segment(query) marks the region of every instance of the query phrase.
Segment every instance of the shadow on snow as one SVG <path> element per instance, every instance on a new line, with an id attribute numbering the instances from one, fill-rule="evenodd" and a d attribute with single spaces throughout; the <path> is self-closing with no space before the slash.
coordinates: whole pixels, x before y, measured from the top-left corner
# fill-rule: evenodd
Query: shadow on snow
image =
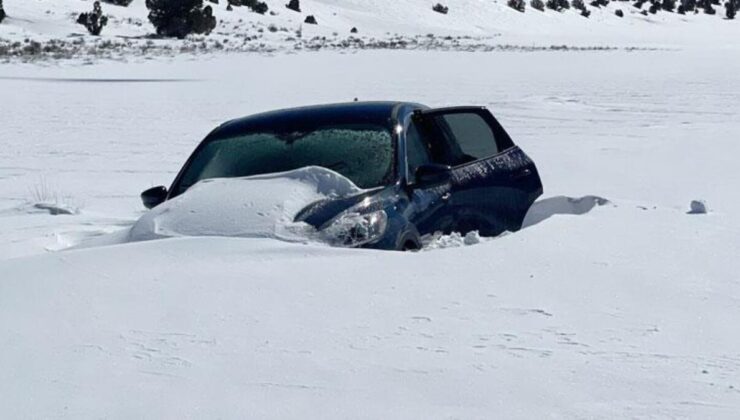
<path id="1" fill-rule="evenodd" d="M 563 196 L 556 196 L 540 200 L 534 203 L 528 212 L 524 220 L 522 227 L 524 229 L 540 223 L 555 215 L 582 215 L 587 213 L 597 206 L 602 206 L 610 203 L 607 199 L 596 196 L 586 196 L 578 198 Z"/>

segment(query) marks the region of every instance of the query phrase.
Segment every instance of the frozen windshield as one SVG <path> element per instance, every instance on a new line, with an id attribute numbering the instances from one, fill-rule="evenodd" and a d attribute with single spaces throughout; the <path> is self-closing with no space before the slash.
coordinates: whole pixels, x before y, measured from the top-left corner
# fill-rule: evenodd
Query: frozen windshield
<path id="1" fill-rule="evenodd" d="M 259 132 L 247 133 L 227 138 L 212 140 L 199 150 L 185 171 L 175 193 L 179 194 L 200 180 L 211 178 L 239 177 L 288 171 L 308 166 L 319 166 L 333 170 L 348 178 L 360 188 L 370 188 L 388 184 L 392 180 L 394 155 L 391 133 L 383 126 L 370 124 L 352 125 L 345 124 L 313 128 L 309 131 L 279 132 Z"/>

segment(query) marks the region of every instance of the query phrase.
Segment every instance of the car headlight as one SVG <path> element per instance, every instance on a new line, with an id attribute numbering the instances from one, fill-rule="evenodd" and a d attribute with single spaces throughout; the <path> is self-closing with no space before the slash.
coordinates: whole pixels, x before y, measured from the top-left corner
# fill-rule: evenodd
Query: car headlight
<path id="1" fill-rule="evenodd" d="M 327 227 L 321 230 L 321 234 L 324 239 L 331 244 L 336 246 L 355 247 L 370 243 L 379 239 L 383 236 L 386 230 L 388 222 L 386 211 L 380 210 L 378 211 L 362 214 L 354 212 L 344 212 L 328 223 Z"/>

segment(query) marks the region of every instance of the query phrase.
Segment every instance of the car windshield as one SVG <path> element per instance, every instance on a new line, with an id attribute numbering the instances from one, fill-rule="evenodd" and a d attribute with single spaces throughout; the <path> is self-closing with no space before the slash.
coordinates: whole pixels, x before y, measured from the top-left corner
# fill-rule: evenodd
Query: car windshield
<path id="1" fill-rule="evenodd" d="M 179 194 L 200 180 L 214 178 L 242 177 L 261 174 L 283 172 L 309 166 L 319 166 L 333 170 L 348 178 L 360 188 L 370 188 L 388 184 L 392 180 L 394 155 L 391 132 L 384 126 L 371 124 L 342 124 L 315 127 L 305 131 L 265 132 L 249 132 L 230 137 L 211 140 L 200 148 L 183 174 L 175 194 Z"/>

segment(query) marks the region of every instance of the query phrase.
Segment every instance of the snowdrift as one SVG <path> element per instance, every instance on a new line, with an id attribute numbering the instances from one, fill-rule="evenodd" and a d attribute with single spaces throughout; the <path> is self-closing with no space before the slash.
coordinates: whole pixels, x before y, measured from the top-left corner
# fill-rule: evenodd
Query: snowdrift
<path id="1" fill-rule="evenodd" d="M 196 184 L 185 193 L 154 208 L 143 215 L 130 229 L 81 243 L 80 248 L 183 236 L 211 236 L 253 238 L 270 238 L 293 242 L 305 242 L 317 238 L 313 227 L 305 223 L 293 221 L 297 213 L 308 205 L 319 200 L 343 197 L 364 192 L 344 176 L 325 168 L 313 166 L 286 172 L 238 178 L 206 179 Z"/>

